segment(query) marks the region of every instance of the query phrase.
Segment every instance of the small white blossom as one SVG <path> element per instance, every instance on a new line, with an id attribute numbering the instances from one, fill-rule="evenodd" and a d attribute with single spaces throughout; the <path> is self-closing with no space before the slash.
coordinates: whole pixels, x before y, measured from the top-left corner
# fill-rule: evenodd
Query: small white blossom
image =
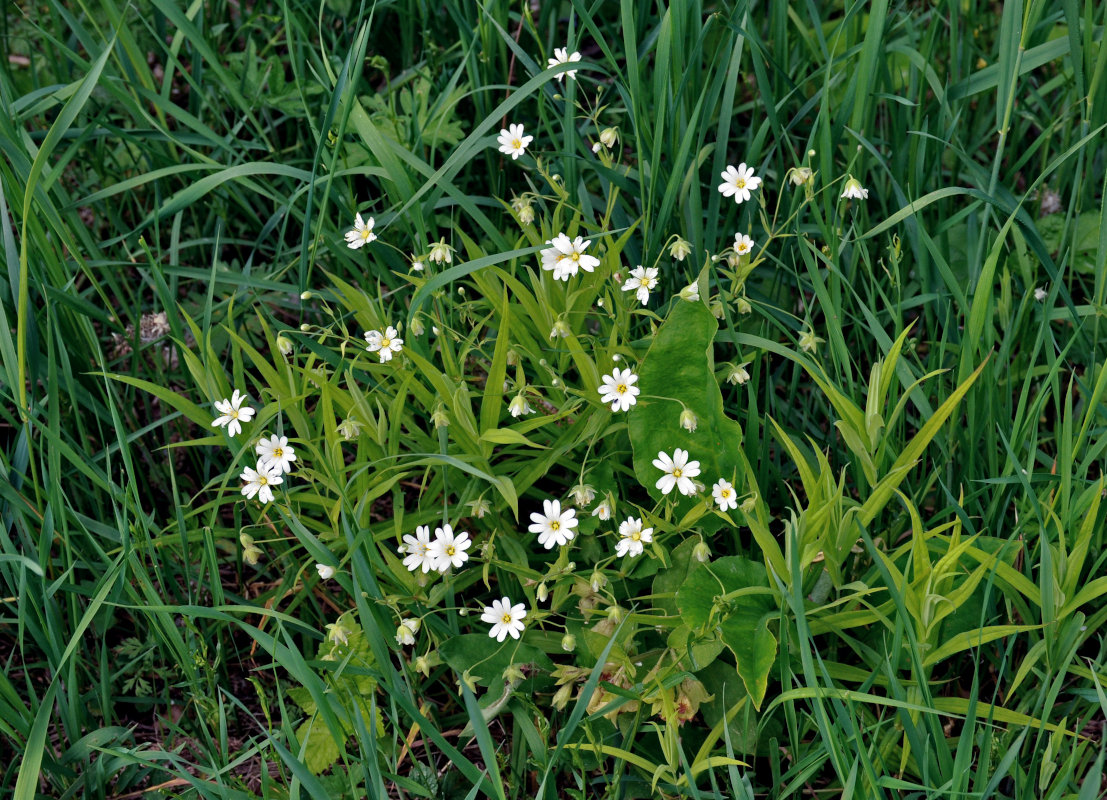
<path id="1" fill-rule="evenodd" d="M 762 179 L 755 176 L 753 167 L 749 167 L 744 163 L 740 163 L 737 168 L 729 165 L 721 175 L 723 183 L 718 186 L 718 190 L 726 197 L 733 197 L 738 204 L 751 199 L 751 192 L 759 188 Z"/>
<path id="2" fill-rule="evenodd" d="M 867 200 L 868 196 L 868 190 L 863 187 L 860 182 L 851 175 L 845 183 L 841 198 L 848 199 Z"/>
<path id="3" fill-rule="evenodd" d="M 794 186 L 799 187 L 809 183 L 813 180 L 813 173 L 811 169 L 807 167 L 797 167 L 790 170 L 790 179 Z"/>
<path id="4" fill-rule="evenodd" d="M 446 244 L 444 238 L 438 242 L 434 243 L 431 247 L 428 258 L 438 264 L 445 263 L 452 263 L 452 256 L 453 248 Z"/>
<path id="5" fill-rule="evenodd" d="M 291 340 L 284 336 L 277 336 L 276 343 L 281 354 L 286 357 L 292 354 L 294 349 L 294 346 Z"/>
<path id="6" fill-rule="evenodd" d="M 415 644 L 415 635 L 420 630 L 421 624 L 420 620 L 416 618 L 408 618 L 402 620 L 397 629 L 396 638 L 398 644 L 402 646 L 409 646 Z"/>
<path id="7" fill-rule="evenodd" d="M 619 533 L 620 539 L 616 546 L 616 555 L 620 557 L 636 557 L 644 551 L 644 543 L 652 542 L 653 529 L 649 527 L 643 528 L 642 519 L 629 517 L 619 525 Z"/>
<path id="8" fill-rule="evenodd" d="M 732 367 L 729 372 L 726 379 L 728 383 L 742 385 L 749 381 L 750 376 L 746 368 L 750 362 L 747 361 Z"/>
<path id="9" fill-rule="evenodd" d="M 599 259 L 584 252 L 588 245 L 582 237 L 578 236 L 571 240 L 563 232 L 545 243 L 551 246 L 540 252 L 543 270 L 552 271 L 554 279 L 568 281 L 570 277 L 576 275 L 580 268 L 590 273 L 601 263 Z"/>
<path id="10" fill-rule="evenodd" d="M 428 573 L 434 566 L 431 550 L 432 542 L 430 536 L 430 530 L 428 526 L 417 526 L 415 536 L 408 534 L 403 537 L 403 544 L 399 549 L 400 554 L 404 555 L 403 564 L 410 571 L 421 569 L 424 574 Z"/>
<path id="11" fill-rule="evenodd" d="M 591 148 L 593 153 L 596 154 L 600 152 L 602 148 L 602 144 L 599 142 L 594 142 Z"/>
<path id="12" fill-rule="evenodd" d="M 629 271 L 631 276 L 622 285 L 622 291 L 636 291 L 636 297 L 643 306 L 648 302 L 650 292 L 658 283 L 658 269 L 653 267 L 646 268 L 639 266 Z"/>
<path id="13" fill-rule="evenodd" d="M 219 400 L 214 403 L 216 409 L 220 415 L 212 423 L 213 428 L 226 426 L 228 434 L 233 437 L 242 431 L 241 423 L 250 421 L 255 413 L 254 409 L 248 406 L 243 407 L 242 403 L 246 400 L 246 396 L 235 389 L 230 399 Z"/>
<path id="14" fill-rule="evenodd" d="M 615 368 L 611 374 L 602 377 L 602 384 L 598 389 L 601 401 L 605 404 L 610 403 L 613 412 L 627 411 L 636 404 L 640 389 L 635 384 L 639 377 L 629 369 L 623 369 Z"/>
<path id="15" fill-rule="evenodd" d="M 613 502 L 609 494 L 596 506 L 590 514 L 597 517 L 602 521 L 605 521 L 611 518 L 614 511 Z"/>
<path id="16" fill-rule="evenodd" d="M 360 213 L 357 212 L 353 230 L 345 232 L 345 240 L 349 249 L 357 249 L 373 241 L 377 238 L 373 232 L 374 222 L 374 218 L 370 217 L 366 220 L 363 219 Z"/>
<path id="17" fill-rule="evenodd" d="M 657 481 L 655 485 L 663 494 L 668 495 L 675 487 L 684 495 L 688 496 L 694 494 L 696 489 L 693 479 L 700 474 L 699 461 L 688 461 L 688 451 L 676 447 L 671 458 L 664 452 L 659 452 L 658 457 L 652 461 L 653 465 L 664 473 Z"/>
<path id="18" fill-rule="evenodd" d="M 543 500 L 543 513 L 531 513 L 532 524 L 528 527 L 529 532 L 538 534 L 538 541 L 547 551 L 555 546 L 565 546 L 575 535 L 574 529 L 578 524 L 575 510 L 571 509 L 562 510 L 559 500 Z"/>
<path id="19" fill-rule="evenodd" d="M 526 397 L 522 394 L 518 394 L 509 402 L 508 409 L 514 419 L 528 414 L 534 413 L 534 409 L 528 403 Z"/>
<path id="20" fill-rule="evenodd" d="M 1043 302 L 1046 298 L 1048 294 L 1047 290 L 1043 287 L 1036 287 L 1033 293 L 1034 299 L 1038 302 Z"/>
<path id="21" fill-rule="evenodd" d="M 499 151 L 507 155 L 511 155 L 513 160 L 524 154 L 526 146 L 533 140 L 533 136 L 524 135 L 524 126 L 520 124 L 509 124 L 507 128 L 501 130 L 498 137 Z"/>
<path id="22" fill-rule="evenodd" d="M 724 479 L 719 479 L 714 485 L 712 489 L 712 495 L 715 502 L 723 512 L 737 508 L 737 504 L 736 493 L 732 484 Z"/>
<path id="23" fill-rule="evenodd" d="M 326 581 L 334 577 L 336 571 L 334 567 L 330 565 L 318 563 L 315 566 L 321 580 Z"/>
<path id="24" fill-rule="evenodd" d="M 263 437 L 256 446 L 256 453 L 259 457 L 259 461 L 267 463 L 276 469 L 279 475 L 291 472 L 291 465 L 296 459 L 294 448 L 288 445 L 288 438 L 284 436 L 279 437 L 275 435 L 268 439 Z"/>
<path id="25" fill-rule="evenodd" d="M 493 625 L 489 632 L 490 637 L 502 643 L 509 634 L 513 639 L 519 639 L 525 627 L 523 621 L 526 616 L 526 606 L 522 602 L 513 606 L 507 596 L 501 599 L 493 601 L 492 605 L 484 608 L 481 618 L 482 622 Z"/>
<path id="26" fill-rule="evenodd" d="M 679 294 L 680 298 L 686 301 L 693 302 L 699 302 L 700 300 L 699 287 L 698 282 L 692 282 L 681 290 Z"/>
<path id="27" fill-rule="evenodd" d="M 554 57 L 548 59 L 548 68 L 554 67 L 563 64 L 581 61 L 581 54 L 578 52 L 568 53 L 567 48 L 555 48 L 554 53 Z M 563 75 L 570 79 L 575 79 L 577 70 L 574 69 L 560 74 L 556 77 L 560 81 Z"/>
<path id="28" fill-rule="evenodd" d="M 276 469 L 266 462 L 259 461 L 254 470 L 248 467 L 243 470 L 240 477 L 245 483 L 241 489 L 241 493 L 249 499 L 253 499 L 256 494 L 260 502 L 264 504 L 271 502 L 273 498 L 272 486 L 281 484 L 284 480 Z"/>
<path id="29" fill-rule="evenodd" d="M 739 256 L 743 256 L 749 254 L 752 250 L 755 244 L 754 240 L 746 234 L 739 233 L 735 235 L 735 239 L 733 247 L 735 251 Z"/>
<path id="30" fill-rule="evenodd" d="M 583 483 L 575 485 L 570 491 L 570 495 L 575 503 L 578 507 L 583 507 L 590 504 L 595 498 L 595 492 L 592 486 Z"/>
<path id="31" fill-rule="evenodd" d="M 380 363 L 385 363 L 391 360 L 394 354 L 401 352 L 404 339 L 398 337 L 397 329 L 389 325 L 383 333 L 376 330 L 367 331 L 364 335 L 367 343 L 367 351 L 379 353 Z"/>
<path id="32" fill-rule="evenodd" d="M 472 542 L 467 532 L 461 532 L 455 535 L 451 526 L 447 524 L 440 528 L 435 529 L 435 539 L 430 546 L 430 554 L 432 561 L 432 567 L 443 573 L 452 567 L 459 568 L 468 560 L 469 556 L 466 550 L 471 546 Z"/>

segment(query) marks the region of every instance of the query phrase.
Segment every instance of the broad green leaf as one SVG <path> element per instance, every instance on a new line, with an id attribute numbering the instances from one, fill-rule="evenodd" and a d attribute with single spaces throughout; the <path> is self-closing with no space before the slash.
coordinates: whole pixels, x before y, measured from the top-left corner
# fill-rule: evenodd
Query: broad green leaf
<path id="1" fill-rule="evenodd" d="M 741 556 L 728 556 L 702 565 L 690 573 L 677 595 L 677 601 L 683 621 L 694 629 L 719 627 L 722 640 L 735 656 L 738 672 L 756 708 L 760 708 L 767 690 L 768 675 L 776 656 L 777 642 L 767 625 L 778 607 L 768 583 L 764 566 Z"/>
<path id="2" fill-rule="evenodd" d="M 723 412 L 722 395 L 715 377 L 712 348 L 718 322 L 703 303 L 678 302 L 662 325 L 640 368 L 638 385 L 641 392 L 637 403 L 627 415 L 636 476 L 656 500 L 663 497 L 655 485 L 662 473 L 651 463 L 661 451 L 671 455 L 676 448 L 687 449 L 690 459 L 700 462 L 699 481 L 708 487 L 721 477 L 730 480 L 741 491 L 744 481 L 741 457 L 742 427 Z M 680 418 L 685 407 L 696 416 L 696 429 L 690 432 L 681 427 Z M 670 499 L 681 499 L 674 489 Z M 684 505 L 689 508 L 693 501 L 685 500 Z"/>

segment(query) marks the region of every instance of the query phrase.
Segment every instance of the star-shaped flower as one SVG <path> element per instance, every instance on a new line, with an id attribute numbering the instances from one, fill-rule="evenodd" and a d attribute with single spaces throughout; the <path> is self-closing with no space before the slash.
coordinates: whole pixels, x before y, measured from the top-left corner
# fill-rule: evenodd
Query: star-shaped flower
<path id="1" fill-rule="evenodd" d="M 493 602 L 491 606 L 485 608 L 481 617 L 482 622 L 493 625 L 489 632 L 490 637 L 502 643 L 509 634 L 514 639 L 518 640 L 525 627 L 523 621 L 526 616 L 526 606 L 522 603 L 512 605 L 507 596 Z"/>
<path id="2" fill-rule="evenodd" d="M 542 266 L 543 270 L 552 271 L 554 279 L 568 281 L 570 277 L 576 275 L 579 269 L 583 269 L 588 272 L 592 272 L 600 263 L 599 259 L 584 252 L 588 245 L 582 237 L 578 236 L 571 240 L 563 233 L 546 242 L 551 247 L 541 250 Z"/>
<path id="3" fill-rule="evenodd" d="M 374 218 L 370 217 L 366 220 L 363 219 L 360 213 L 357 213 L 353 230 L 348 231 L 344 234 L 347 245 L 350 249 L 358 249 L 367 244 L 373 241 L 377 238 L 373 232 L 374 222 Z"/>
<path id="4" fill-rule="evenodd" d="M 228 434 L 233 437 L 242 431 L 241 423 L 250 421 L 255 413 L 254 409 L 248 406 L 243 407 L 242 403 L 246 400 L 246 396 L 235 389 L 230 399 L 219 400 L 214 403 L 216 410 L 221 414 L 212 423 L 213 428 L 226 426 Z"/>
<path id="5" fill-rule="evenodd" d="M 699 461 L 688 461 L 688 451 L 676 447 L 671 458 L 664 452 L 659 452 L 658 457 L 652 461 L 653 465 L 664 473 L 657 481 L 655 485 L 663 494 L 668 495 L 675 487 L 684 495 L 689 496 L 695 493 L 696 488 L 693 479 L 700 474 Z"/>
<path id="6" fill-rule="evenodd" d="M 381 364 L 390 361 L 395 353 L 402 351 L 403 339 L 398 337 L 398 332 L 393 326 L 387 326 L 384 332 L 373 330 L 366 332 L 364 336 L 367 342 L 367 351 L 372 352 L 378 352 Z"/>
<path id="7" fill-rule="evenodd" d="M 524 126 L 520 124 L 509 124 L 508 128 L 501 130 L 498 137 L 499 151 L 507 155 L 511 155 L 513 160 L 524 154 L 526 146 L 533 140 L 533 136 L 524 135 Z"/>
<path id="8" fill-rule="evenodd" d="M 629 369 L 621 369 L 617 368 L 610 374 L 602 377 L 603 385 L 599 387 L 601 401 L 606 404 L 610 403 L 613 412 L 627 411 L 632 406 L 636 404 L 636 399 L 641 390 L 635 384 L 639 377 Z"/>
<path id="9" fill-rule="evenodd" d="M 572 62 L 579 62 L 582 55 L 578 52 L 568 53 L 567 48 L 555 48 L 554 53 L 554 57 L 548 59 L 548 68 Z M 575 80 L 576 70 L 570 70 L 558 75 L 557 78 L 560 82 L 562 76 Z"/>
<path id="10" fill-rule="evenodd" d="M 643 306 L 648 302 L 650 292 L 658 283 L 658 269 L 653 267 L 645 267 L 639 266 L 629 271 L 631 276 L 622 285 L 622 291 L 636 291 L 636 297 Z"/>
<path id="11" fill-rule="evenodd" d="M 528 528 L 529 532 L 538 534 L 538 542 L 546 549 L 551 549 L 555 546 L 565 546 L 575 535 L 574 529 L 578 524 L 575 510 L 570 508 L 562 511 L 559 500 L 543 500 L 543 513 L 531 513 L 531 519 L 533 523 Z"/>
<path id="12" fill-rule="evenodd" d="M 753 168 L 748 166 L 743 162 L 736 168 L 729 165 L 721 175 L 723 182 L 717 189 L 726 197 L 733 197 L 738 204 L 751 199 L 751 192 L 759 188 L 762 178 L 755 177 Z"/>

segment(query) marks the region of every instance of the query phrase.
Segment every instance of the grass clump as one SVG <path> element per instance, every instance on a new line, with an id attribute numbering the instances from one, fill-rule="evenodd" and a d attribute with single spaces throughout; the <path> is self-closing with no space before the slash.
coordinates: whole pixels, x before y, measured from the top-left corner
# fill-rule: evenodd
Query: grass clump
<path id="1" fill-rule="evenodd" d="M 0 736 L 10 752 L 0 782 L 14 797 L 793 797 L 1095 797 L 1102 794 L 1105 368 L 1100 319 L 1107 277 L 1103 192 L 1104 9 L 1093 3 L 821 4 L 345 3 L 181 6 L 169 1 L 102 3 L 7 14 L 0 85 L 0 224 L 8 278 L 0 292 L 0 449 L 6 481 L 0 482 Z"/>

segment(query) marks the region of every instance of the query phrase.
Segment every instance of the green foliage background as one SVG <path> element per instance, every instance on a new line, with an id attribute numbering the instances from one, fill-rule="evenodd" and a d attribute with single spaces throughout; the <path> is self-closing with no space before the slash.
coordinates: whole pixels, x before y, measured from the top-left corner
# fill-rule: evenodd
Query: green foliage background
<path id="1" fill-rule="evenodd" d="M 486 2 L 63 2 L 48 0 L 6 10 L 0 71 L 0 396 L 0 743 L 0 790 L 13 796 L 170 797 L 794 797 L 1101 797 L 1104 697 L 1104 506 L 1107 269 L 1104 5 L 1093 2 L 778 3 Z M 584 479 L 648 511 L 658 545 L 625 570 L 586 511 L 571 559 L 539 552 L 523 527 L 530 511 Z M 210 428 L 211 402 L 247 386 L 259 409 L 255 430 L 278 425 L 302 444 L 303 484 L 265 517 L 233 498 L 252 445 Z M 394 555 L 400 536 L 488 499 L 478 565 L 423 588 Z M 726 474 L 752 503 L 728 521 L 699 504 L 650 505 L 653 453 L 708 440 L 712 475 Z M 549 577 L 551 599 L 516 652 L 498 649 L 458 611 L 508 588 L 537 610 L 537 584 Z M 703 429 L 679 431 L 675 403 L 646 399 L 623 421 L 597 402 L 595 387 L 618 357 L 641 368 L 643 395 L 668 398 L 675 369 Z M 537 248 L 560 231 L 593 237 L 603 266 L 567 290 L 537 270 Z M 407 362 L 395 371 L 350 355 L 364 329 L 404 320 Z M 659 300 L 640 310 L 609 279 L 621 267 L 663 263 Z M 766 180 L 756 202 L 736 206 L 714 190 L 723 167 L 745 160 Z M 440 658 L 420 663 L 392 643 L 399 613 L 429 611 L 420 636 Z M 507 119 L 525 121 L 541 160 L 504 161 L 493 137 Z M 375 215 L 381 245 L 352 252 L 341 238 L 357 210 Z M 445 235 L 457 253 L 451 268 L 412 274 L 409 260 Z M 584 54 L 576 81 L 556 80 L 545 59 L 566 43 Z M 752 263 L 711 262 L 740 229 L 759 242 Z M 535 417 L 508 418 L 503 383 L 543 404 Z M 841 180 L 852 173 L 870 190 L 867 202 L 840 202 Z M 332 649 L 324 632 L 344 612 L 354 640 Z M 611 157 L 596 157 L 591 145 L 608 125 L 621 133 Z M 529 191 L 536 222 L 521 226 L 509 202 Z M 801 164 L 817 173 L 811 195 L 788 180 Z M 142 316 L 161 312 L 168 332 L 145 339 Z M 693 245 L 685 263 L 667 258 L 673 233 Z M 751 380 L 730 385 L 725 364 L 746 361 Z M 316 560 L 341 567 L 335 583 L 316 581 Z M 704 305 L 674 299 L 699 278 Z M 799 347 L 805 330 L 825 340 L 813 354 Z M 352 418 L 362 430 L 351 444 L 337 431 Z M 681 701 L 698 708 L 692 722 L 676 723 Z M 243 557 L 249 543 L 264 552 L 256 568 Z M 278 334 L 294 343 L 294 357 L 281 358 Z M 412 336 L 417 318 L 439 335 Z M 549 339 L 559 317 L 571 335 Z"/>

